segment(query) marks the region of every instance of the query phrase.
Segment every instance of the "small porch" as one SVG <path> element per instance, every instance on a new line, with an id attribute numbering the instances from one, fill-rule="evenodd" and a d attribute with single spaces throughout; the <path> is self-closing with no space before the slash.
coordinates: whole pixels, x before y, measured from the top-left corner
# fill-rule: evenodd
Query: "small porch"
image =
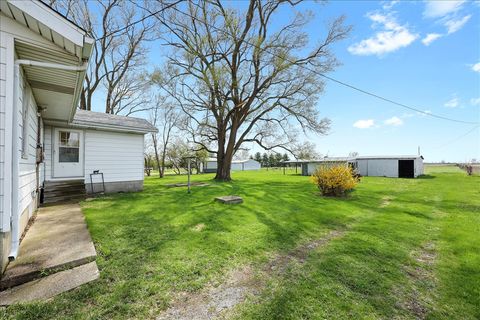
<path id="1" fill-rule="evenodd" d="M 32 224 L 21 243 L 18 257 L 10 263 L 0 281 L 0 304 L 3 305 L 49 298 L 99 278 L 99 272 L 95 261 L 96 252 L 84 219 L 80 206 L 76 203 L 70 203 L 40 208 L 34 223 Z"/>

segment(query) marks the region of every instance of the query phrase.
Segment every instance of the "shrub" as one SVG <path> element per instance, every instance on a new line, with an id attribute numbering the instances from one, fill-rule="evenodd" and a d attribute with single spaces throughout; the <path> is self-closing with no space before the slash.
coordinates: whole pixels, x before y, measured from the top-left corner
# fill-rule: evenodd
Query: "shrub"
<path id="1" fill-rule="evenodd" d="M 314 184 L 316 184 L 319 189 L 324 196 L 341 196 L 346 195 L 349 191 L 353 190 L 359 181 L 359 178 L 351 167 L 344 165 L 323 165 L 318 167 L 315 171 L 312 176 L 312 180 Z"/>

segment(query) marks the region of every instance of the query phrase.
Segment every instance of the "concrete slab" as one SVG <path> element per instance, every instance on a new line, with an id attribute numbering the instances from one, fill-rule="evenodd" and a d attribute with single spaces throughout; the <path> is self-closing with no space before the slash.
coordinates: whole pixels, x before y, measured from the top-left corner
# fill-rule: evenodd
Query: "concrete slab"
<path id="1" fill-rule="evenodd" d="M 10 262 L 0 282 L 0 290 L 21 284 L 51 273 L 85 264 L 94 260 L 96 256 L 96 252 L 79 205 L 71 203 L 42 208 L 39 209 L 36 220 L 27 233 L 20 245 L 19 255 L 14 261 Z"/>
<path id="2" fill-rule="evenodd" d="M 86 283 L 90 282 L 99 278 L 99 271 L 95 261 L 79 266 L 72 269 L 66 270 L 26 283 L 4 291 L 0 291 L 0 305 L 3 306 L 19 303 L 23 303 L 36 300 L 47 299 L 64 292 L 68 291 Z"/>
<path id="3" fill-rule="evenodd" d="M 237 196 L 229 195 L 231 196 L 226 196 L 216 197 L 215 200 L 222 203 L 227 204 L 238 204 L 243 202 L 243 200 L 241 197 Z"/>

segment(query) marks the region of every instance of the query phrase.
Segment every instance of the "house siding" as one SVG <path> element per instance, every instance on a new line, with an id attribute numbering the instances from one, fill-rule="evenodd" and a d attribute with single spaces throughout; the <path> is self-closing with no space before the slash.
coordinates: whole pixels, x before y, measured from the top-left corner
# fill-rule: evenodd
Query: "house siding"
<path id="1" fill-rule="evenodd" d="M 106 186 L 107 192 L 128 191 L 137 191 L 143 189 L 144 169 L 144 134 L 125 133 L 99 130 L 83 129 L 84 147 L 84 176 L 87 192 L 91 192 L 90 181 L 90 175 L 94 170 L 98 170 L 103 173 Z M 44 168 L 45 180 L 62 180 L 57 178 L 52 177 L 53 153 L 53 147 L 52 134 L 55 128 L 46 124 L 44 131 L 44 149 L 45 157 Z M 96 176 L 92 178 L 94 184 L 102 182 L 100 177 Z"/>
<path id="2" fill-rule="evenodd" d="M 31 90 L 28 84 L 24 79 L 23 73 L 21 71 L 18 93 L 18 120 L 19 144 L 18 156 L 19 162 L 19 211 L 24 215 L 25 213 L 28 217 L 23 217 L 23 221 L 28 221 L 37 207 L 36 179 L 36 151 L 38 124 L 37 106 Z M 26 136 L 22 136 L 23 131 L 22 110 L 24 90 L 27 90 L 29 102 L 28 107 Z M 25 154 L 22 156 L 22 149 L 23 139 L 27 139 Z"/>
<path id="3" fill-rule="evenodd" d="M 4 16 L 0 11 L 0 274 L 2 274 L 8 262 L 8 253 L 10 249 L 11 237 L 11 233 L 9 232 L 10 214 L 4 208 L 5 180 L 5 147 L 6 109 L 7 73 L 7 50 L 9 46 L 9 41 L 12 42 L 8 37 L 3 30 Z"/>
<path id="4" fill-rule="evenodd" d="M 144 134 L 139 134 L 112 132 L 96 130 L 86 130 L 85 135 L 85 179 L 87 184 L 90 183 L 90 175 L 94 170 L 98 170 L 104 174 L 105 183 L 115 182 L 134 181 L 143 181 L 144 177 Z"/>
<path id="5" fill-rule="evenodd" d="M 4 216 L 3 215 L 4 211 L 4 188 L 5 176 L 4 172 L 5 162 L 5 119 L 6 115 L 5 112 L 6 108 L 7 74 L 7 57 L 8 37 L 3 30 L 4 16 L 0 12 L 0 82 L 0 215 Z M 4 219 L 9 218 L 5 216 Z"/>

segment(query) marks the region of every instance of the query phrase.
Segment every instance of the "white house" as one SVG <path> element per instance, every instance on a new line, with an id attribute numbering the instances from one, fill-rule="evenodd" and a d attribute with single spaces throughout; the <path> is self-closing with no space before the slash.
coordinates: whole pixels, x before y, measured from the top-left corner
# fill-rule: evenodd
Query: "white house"
<path id="1" fill-rule="evenodd" d="M 397 177 L 404 178 L 414 178 L 424 174 L 423 163 L 423 156 L 359 156 L 357 157 L 328 157 L 316 160 L 306 160 L 288 161 L 288 163 L 301 165 L 302 171 L 302 175 L 312 175 L 315 170 L 320 166 L 339 164 L 347 164 L 356 169 L 359 174 L 363 176 Z"/>
<path id="2" fill-rule="evenodd" d="M 261 166 L 261 164 L 257 161 L 252 159 L 249 159 L 245 160 L 233 160 L 231 164 L 231 170 L 234 171 L 243 171 L 256 170 L 260 170 Z M 208 158 L 203 164 L 203 168 L 202 172 L 205 173 L 215 173 L 217 169 L 217 159 L 215 158 Z"/>
<path id="3" fill-rule="evenodd" d="M 66 197 L 84 194 L 93 190 L 120 191 L 140 190 L 143 186 L 143 160 L 144 134 L 156 130 L 145 120 L 77 110 L 78 103 L 89 59 L 92 52 L 94 40 L 88 37 L 85 31 L 40 1 L 1 0 L 0 8 L 0 275 L 3 271 L 8 260 L 16 258 L 20 237 L 42 198 L 52 201 L 59 195 Z M 101 175 L 89 175 L 95 171 L 103 173 L 104 181 L 100 179 Z"/>

